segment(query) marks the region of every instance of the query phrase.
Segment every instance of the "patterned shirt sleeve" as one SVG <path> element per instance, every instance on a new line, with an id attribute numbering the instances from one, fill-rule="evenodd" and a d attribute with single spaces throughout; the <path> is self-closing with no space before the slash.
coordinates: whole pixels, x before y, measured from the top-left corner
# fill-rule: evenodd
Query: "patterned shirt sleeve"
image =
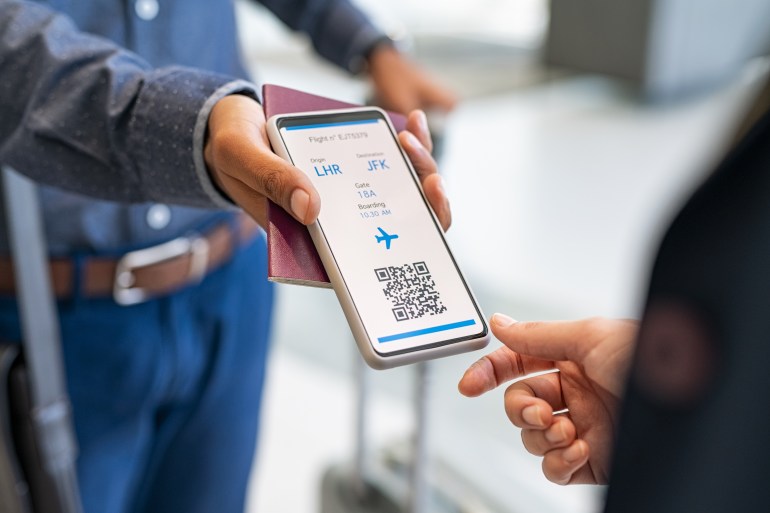
<path id="1" fill-rule="evenodd" d="M 203 162 L 202 149 L 208 115 L 216 101 L 227 94 L 239 93 L 258 98 L 254 84 L 227 76 L 184 67 L 153 68 L 140 58 L 105 39 L 80 32 L 68 18 L 36 3 L 0 0 L 0 163 L 11 166 L 37 181 L 102 199 L 126 202 L 156 201 L 202 207 L 233 207 L 231 203 L 214 187 Z"/>
<path id="2" fill-rule="evenodd" d="M 374 45 L 387 39 L 383 31 L 374 25 L 363 12 L 346 0 L 259 0 L 290 28 L 304 32 L 310 37 L 317 52 L 330 61 L 354 73 L 361 70 L 364 56 Z"/>

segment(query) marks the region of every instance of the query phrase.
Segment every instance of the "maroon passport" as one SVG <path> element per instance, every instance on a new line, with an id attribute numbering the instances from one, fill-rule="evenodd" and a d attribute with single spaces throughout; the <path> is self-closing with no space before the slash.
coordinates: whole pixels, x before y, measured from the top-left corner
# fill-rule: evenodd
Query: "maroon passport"
<path id="1" fill-rule="evenodd" d="M 278 282 L 330 288 L 329 280 L 307 229 L 279 206 L 269 201 L 268 210 L 267 243 L 268 247 L 268 280 Z M 278 114 L 324 110 L 358 106 L 356 105 L 327 98 L 276 85 L 266 84 L 262 88 L 263 104 L 266 119 Z M 406 118 L 400 114 L 388 113 L 397 132 L 405 128 Z"/>

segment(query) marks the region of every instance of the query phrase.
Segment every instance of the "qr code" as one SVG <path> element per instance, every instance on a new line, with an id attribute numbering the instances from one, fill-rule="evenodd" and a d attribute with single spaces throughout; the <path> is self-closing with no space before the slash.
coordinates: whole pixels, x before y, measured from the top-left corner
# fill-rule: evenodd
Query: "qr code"
<path id="1" fill-rule="evenodd" d="M 385 298 L 391 302 L 393 315 L 397 321 L 402 321 L 420 318 L 426 315 L 438 315 L 448 310 L 442 302 L 434 280 L 425 262 L 417 262 L 412 264 L 379 268 L 374 270 L 378 280 L 384 286 L 383 291 Z"/>

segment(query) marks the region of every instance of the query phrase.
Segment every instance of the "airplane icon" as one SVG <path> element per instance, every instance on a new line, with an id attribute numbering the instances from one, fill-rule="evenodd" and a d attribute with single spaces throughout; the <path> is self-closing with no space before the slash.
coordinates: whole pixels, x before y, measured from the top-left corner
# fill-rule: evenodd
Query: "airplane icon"
<path id="1" fill-rule="evenodd" d="M 400 237 L 396 234 L 390 235 L 385 230 L 380 227 L 377 228 L 382 235 L 374 235 L 378 243 L 385 242 L 386 246 L 386 250 L 389 250 L 391 245 L 391 241 Z"/>

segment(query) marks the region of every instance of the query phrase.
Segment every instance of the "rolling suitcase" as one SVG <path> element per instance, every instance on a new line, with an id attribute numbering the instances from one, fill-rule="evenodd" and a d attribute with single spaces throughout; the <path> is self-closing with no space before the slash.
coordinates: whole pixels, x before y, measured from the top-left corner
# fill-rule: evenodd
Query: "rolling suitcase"
<path id="1" fill-rule="evenodd" d="M 319 513 L 497 513 L 505 510 L 482 493 L 458 470 L 430 454 L 428 439 L 430 419 L 428 412 L 431 390 L 431 362 L 422 362 L 413 366 L 415 376 L 414 413 L 414 427 L 409 440 L 373 451 L 367 436 L 367 404 L 370 397 L 369 368 L 356 351 L 356 383 L 357 395 L 355 436 L 352 461 L 331 465 L 321 478 Z"/>

